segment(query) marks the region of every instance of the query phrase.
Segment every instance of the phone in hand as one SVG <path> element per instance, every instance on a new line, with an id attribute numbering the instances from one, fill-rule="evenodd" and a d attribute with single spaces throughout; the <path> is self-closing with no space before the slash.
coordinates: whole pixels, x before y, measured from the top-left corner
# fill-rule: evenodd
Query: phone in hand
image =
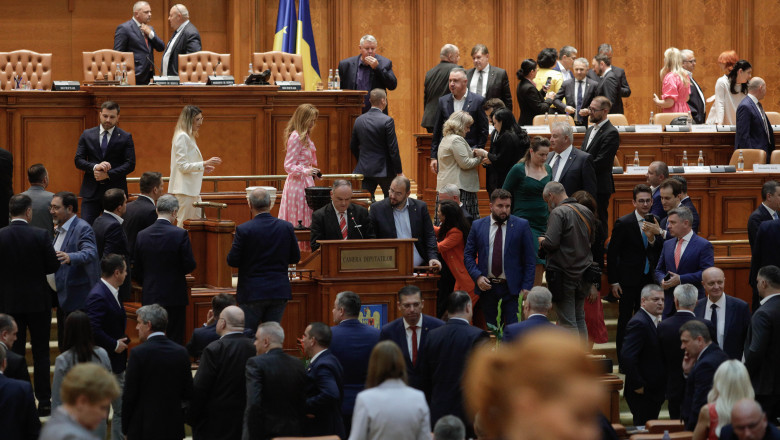
<path id="1" fill-rule="evenodd" d="M 550 76 L 548 76 L 546 80 L 545 87 L 549 87 L 550 86 L 552 81 L 552 77 Z"/>
<path id="2" fill-rule="evenodd" d="M 664 281 L 668 281 L 670 280 L 672 276 L 671 272 L 667 272 L 664 278 Z"/>
<path id="3" fill-rule="evenodd" d="M 655 216 L 652 214 L 647 214 L 645 217 L 645 221 L 652 224 L 655 223 Z"/>

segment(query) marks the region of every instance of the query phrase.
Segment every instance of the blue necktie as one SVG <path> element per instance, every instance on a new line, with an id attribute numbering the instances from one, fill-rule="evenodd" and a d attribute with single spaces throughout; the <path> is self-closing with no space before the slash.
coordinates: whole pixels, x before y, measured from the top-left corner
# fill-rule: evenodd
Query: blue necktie
<path id="1" fill-rule="evenodd" d="M 645 249 L 647 248 L 648 244 L 648 239 L 645 233 L 641 231 L 641 222 L 640 225 L 640 231 Z M 646 260 L 643 274 L 648 274 L 650 266 L 649 265 L 649 260 L 646 256 Z M 641 221 L 644 222 L 644 220 Z"/>
<path id="2" fill-rule="evenodd" d="M 104 131 L 103 137 L 101 143 L 101 152 L 102 150 L 103 157 L 105 157 L 107 148 L 108 138 L 108 130 Z"/>

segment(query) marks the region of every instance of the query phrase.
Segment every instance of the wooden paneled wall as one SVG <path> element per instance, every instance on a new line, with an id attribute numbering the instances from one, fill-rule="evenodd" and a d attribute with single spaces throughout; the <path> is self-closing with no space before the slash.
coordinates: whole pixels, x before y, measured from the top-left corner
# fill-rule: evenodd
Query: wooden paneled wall
<path id="1" fill-rule="evenodd" d="M 454 43 L 461 49 L 461 65 L 471 69 L 470 48 L 479 42 L 489 46 L 491 63 L 508 70 L 513 93 L 517 83 L 514 73 L 524 58 L 535 58 L 541 49 L 571 44 L 579 49 L 579 55 L 592 58 L 599 43 L 610 42 L 614 49 L 613 64 L 625 68 L 633 95 L 624 100 L 628 119 L 633 123 L 646 123 L 650 111 L 656 111 L 651 94 L 659 93 L 663 51 L 670 46 L 695 50 L 698 65 L 694 75 L 708 97 L 714 93 L 714 81 L 722 74 L 715 60 L 721 51 L 732 49 L 753 64 L 753 73 L 767 80 L 769 92 L 764 105 L 768 110 L 780 110 L 780 73 L 776 42 L 780 37 L 780 2 L 774 0 L 343 0 L 315 0 L 310 2 L 313 26 L 321 73 L 337 66 L 339 60 L 356 54 L 360 36 L 371 32 L 379 41 L 378 52 L 391 60 L 400 85 L 389 95 L 390 115 L 394 116 L 406 175 L 415 175 L 413 134 L 421 131 L 423 78 L 426 71 L 438 63 L 438 51 L 444 43 Z M 33 2 L 7 2 L 0 17 L 0 51 L 23 49 L 54 53 L 53 76 L 55 80 L 81 79 L 81 52 L 112 47 L 115 27 L 130 18 L 133 0 L 37 0 Z M 278 0 L 182 0 L 189 8 L 192 21 L 201 31 L 204 50 L 233 54 L 236 78 L 242 78 L 252 52 L 268 51 L 272 47 Z M 153 10 L 152 24 L 165 42 L 173 34 L 166 21 L 173 0 L 149 0 Z M 154 58 L 159 66 L 161 53 Z"/>

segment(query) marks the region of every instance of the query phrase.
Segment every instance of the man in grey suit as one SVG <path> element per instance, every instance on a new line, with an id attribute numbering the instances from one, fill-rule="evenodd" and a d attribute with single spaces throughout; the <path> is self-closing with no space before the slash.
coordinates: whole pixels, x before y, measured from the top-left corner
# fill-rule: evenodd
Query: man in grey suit
<path id="1" fill-rule="evenodd" d="M 425 76 L 424 85 L 424 111 L 421 126 L 426 129 L 428 133 L 433 133 L 438 107 L 438 102 L 439 98 L 447 94 L 449 74 L 453 68 L 458 67 L 458 63 L 460 55 L 458 47 L 452 44 L 446 44 L 441 48 L 440 55 L 440 63 L 428 71 Z"/>
<path id="2" fill-rule="evenodd" d="M 467 80 L 469 91 L 482 96 L 486 101 L 492 98 L 498 98 L 502 100 L 508 109 L 512 109 L 512 95 L 506 70 L 489 64 L 489 55 L 488 48 L 483 44 L 477 44 L 472 48 L 471 55 L 474 64 L 474 68 L 467 70 Z"/>
<path id="3" fill-rule="evenodd" d="M 577 125 L 587 126 L 587 116 L 584 116 L 587 111 L 588 107 L 595 96 L 595 91 L 598 86 L 598 82 L 587 77 L 588 60 L 584 58 L 578 58 L 573 63 L 573 79 L 565 80 L 557 93 L 553 103 L 560 112 L 565 112 L 573 117 Z M 565 104 L 561 101 L 565 98 Z"/>
<path id="4" fill-rule="evenodd" d="M 32 219 L 30 225 L 45 229 L 49 234 L 50 238 L 54 238 L 53 223 L 51 214 L 49 211 L 52 198 L 54 194 L 46 190 L 49 184 L 49 179 L 47 169 L 41 164 L 34 164 L 28 168 L 28 179 L 30 186 L 28 190 L 22 193 L 30 197 L 32 201 Z"/>
<path id="5" fill-rule="evenodd" d="M 365 175 L 361 187 L 370 193 L 373 202 L 377 184 L 381 188 L 385 198 L 387 198 L 391 181 L 396 176 L 403 175 L 394 122 L 393 118 L 383 113 L 387 105 L 387 95 L 383 89 L 377 88 L 371 91 L 369 95 L 371 109 L 356 119 L 353 129 L 350 144 L 350 149 L 358 161 L 354 173 Z"/>
<path id="6" fill-rule="evenodd" d="M 774 423 L 780 415 L 780 350 L 776 350 L 780 343 L 780 298 L 780 268 L 771 265 L 761 268 L 758 272 L 756 284 L 761 298 L 760 306 L 753 314 L 745 343 L 744 352 L 745 365 L 750 375 L 757 400 L 764 409 L 768 418 Z"/>

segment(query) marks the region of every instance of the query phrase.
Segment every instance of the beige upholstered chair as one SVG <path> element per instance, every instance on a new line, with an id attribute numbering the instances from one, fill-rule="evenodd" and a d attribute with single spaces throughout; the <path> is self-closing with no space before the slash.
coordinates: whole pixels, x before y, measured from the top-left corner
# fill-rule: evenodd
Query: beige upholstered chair
<path id="1" fill-rule="evenodd" d="M 131 52 L 121 52 L 110 49 L 103 49 L 92 52 L 82 52 L 83 60 L 83 73 L 85 82 L 92 82 L 98 79 L 98 73 L 102 74 L 102 79 L 109 80 L 116 80 L 115 75 L 117 68 L 117 64 L 125 63 L 127 72 L 128 85 L 136 85 L 134 69 L 134 54 Z"/>
<path id="2" fill-rule="evenodd" d="M 260 53 L 253 53 L 252 61 L 254 73 L 259 73 L 269 69 L 271 70 L 271 75 L 269 83 L 273 84 L 277 81 L 299 81 L 303 86 L 304 82 L 303 65 L 301 55 L 291 54 L 278 51 Z"/>
<path id="3" fill-rule="evenodd" d="M 733 152 L 729 165 L 736 166 L 738 162 L 739 153 L 742 152 L 743 154 L 744 166 L 744 170 L 752 170 L 755 163 L 762 164 L 766 164 L 766 152 L 761 149 L 738 149 Z"/>
<path id="4" fill-rule="evenodd" d="M 180 82 L 197 82 L 206 83 L 209 75 L 231 75 L 231 54 L 220 54 L 208 51 L 200 51 L 188 54 L 179 55 L 179 63 L 178 74 L 180 78 Z"/>
<path id="5" fill-rule="evenodd" d="M 613 125 L 618 126 L 624 126 L 629 125 L 629 124 L 625 115 L 621 114 L 607 114 L 608 118 Z"/>
<path id="6" fill-rule="evenodd" d="M 780 164 L 780 150 L 774 150 L 771 155 L 770 158 L 770 163 L 773 164 Z"/>
<path id="7" fill-rule="evenodd" d="M 574 127 L 575 123 L 574 120 L 571 116 L 560 114 L 541 114 L 534 117 L 532 125 L 536 126 L 539 125 L 551 125 L 556 122 L 567 122 Z M 547 121 L 545 124 L 545 117 L 547 117 Z"/>
<path id="8" fill-rule="evenodd" d="M 683 116 L 687 116 L 687 113 L 656 113 L 654 117 L 655 121 L 654 120 L 655 124 L 662 125 L 662 126 L 669 125 L 672 120 L 678 117 Z"/>
<path id="9" fill-rule="evenodd" d="M 770 124 L 775 125 L 780 124 L 780 113 L 776 112 L 766 112 L 767 118 Z"/>
<path id="10" fill-rule="evenodd" d="M 11 52 L 0 52 L 0 89 L 5 90 L 12 90 L 14 73 L 21 76 L 31 83 L 32 89 L 39 89 L 50 90 L 52 87 L 52 77 L 51 73 L 52 61 L 52 54 L 43 54 L 27 50 L 19 50 Z"/>

